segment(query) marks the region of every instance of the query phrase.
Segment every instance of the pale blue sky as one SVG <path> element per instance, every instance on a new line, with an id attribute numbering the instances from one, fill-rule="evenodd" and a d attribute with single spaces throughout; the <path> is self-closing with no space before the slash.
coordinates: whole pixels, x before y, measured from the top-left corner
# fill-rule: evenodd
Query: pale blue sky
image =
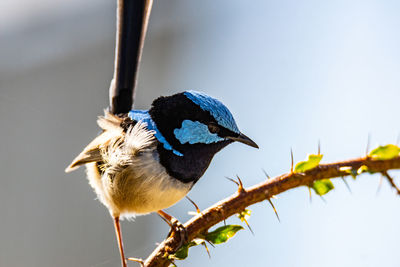
<path id="1" fill-rule="evenodd" d="M 315 153 L 320 139 L 325 162 L 362 156 L 365 151 L 367 136 L 371 133 L 371 146 L 395 141 L 399 132 L 398 117 L 399 112 L 400 80 L 399 33 L 399 2 L 392 1 L 258 1 L 206 2 L 186 4 L 180 11 L 197 10 L 197 15 L 185 14 L 180 20 L 189 21 L 189 26 L 179 26 L 184 33 L 171 53 L 174 68 L 164 80 L 167 88 L 187 88 L 203 90 L 220 98 L 230 107 L 241 130 L 253 138 L 261 146 L 259 151 L 236 144 L 219 154 L 207 174 L 189 195 L 203 208 L 232 192 L 235 187 L 222 177 L 239 174 L 247 186 L 263 180 L 262 167 L 272 176 L 288 171 L 290 166 L 290 146 L 294 152 L 296 161 L 303 160 L 307 153 Z M 267 202 L 253 207 L 253 215 L 250 221 L 256 236 L 247 231 L 241 233 L 227 245 L 212 249 L 212 261 L 208 260 L 202 248 L 193 249 L 192 257 L 178 266 L 397 266 L 396 243 L 400 218 L 396 211 L 400 201 L 385 181 L 380 194 L 376 196 L 379 176 L 361 176 L 357 182 L 349 181 L 353 194 L 348 192 L 341 180 L 333 181 L 337 189 L 326 196 L 326 205 L 317 196 L 309 203 L 307 190 L 303 188 L 285 193 L 275 201 L 282 223 L 278 223 Z M 214 194 L 206 193 L 211 187 L 218 189 Z M 238 219 L 230 219 L 231 223 L 237 223 Z"/>

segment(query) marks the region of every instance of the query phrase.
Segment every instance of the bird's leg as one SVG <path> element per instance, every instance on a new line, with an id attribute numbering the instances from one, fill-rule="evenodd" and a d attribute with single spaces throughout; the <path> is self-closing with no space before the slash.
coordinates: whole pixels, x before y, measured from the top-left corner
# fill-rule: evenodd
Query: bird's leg
<path id="1" fill-rule="evenodd" d="M 121 258 L 122 267 L 127 267 L 127 265 L 126 260 L 133 261 L 137 262 L 141 264 L 141 266 L 144 266 L 144 263 L 142 259 L 134 258 L 125 258 L 124 253 L 123 243 L 122 239 L 122 235 L 120 226 L 119 217 L 115 217 L 114 220 L 114 224 L 116 232 Z"/>
<path id="2" fill-rule="evenodd" d="M 123 245 L 121 230 L 120 225 L 119 217 L 114 217 L 114 223 L 117 239 L 118 242 L 121 259 L 121 261 L 122 267 L 127 267 L 126 258 L 125 260 Z"/>
<path id="3" fill-rule="evenodd" d="M 163 210 L 156 211 L 160 216 L 171 228 L 170 233 L 169 231 L 168 237 L 174 235 L 179 234 L 180 238 L 180 246 L 187 242 L 188 239 L 187 232 L 183 225 L 177 219 L 163 211 Z"/>

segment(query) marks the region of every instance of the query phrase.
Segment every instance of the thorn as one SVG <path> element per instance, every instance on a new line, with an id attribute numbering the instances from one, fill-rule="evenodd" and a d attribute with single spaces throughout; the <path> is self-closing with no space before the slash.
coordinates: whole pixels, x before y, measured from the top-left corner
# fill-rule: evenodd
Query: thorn
<path id="1" fill-rule="evenodd" d="M 209 257 L 210 260 L 211 258 L 210 252 L 205 242 L 202 243 L 202 244 L 205 248 Z"/>
<path id="2" fill-rule="evenodd" d="M 391 186 L 396 190 L 398 195 L 400 195 L 400 190 L 395 183 L 393 178 L 386 172 L 388 171 L 384 171 L 381 173 L 385 176 L 383 177 L 386 177 Z"/>
<path id="3" fill-rule="evenodd" d="M 293 167 L 294 163 L 293 152 L 292 148 L 290 149 L 291 153 L 291 170 L 290 168 L 291 172 L 292 174 L 293 172 Z"/>
<path id="4" fill-rule="evenodd" d="M 224 177 L 227 179 L 231 181 L 237 185 L 238 187 L 238 191 L 240 195 L 240 193 L 244 193 L 246 192 L 243 186 L 243 184 L 240 178 L 239 179 L 239 175 L 238 177 L 237 175 L 238 181 L 236 181 L 233 179 L 229 177 Z"/>
<path id="5" fill-rule="evenodd" d="M 208 240 L 204 240 L 208 243 L 210 244 L 208 245 L 211 245 L 214 249 L 215 247 L 215 245 L 209 241 Z"/>
<path id="6" fill-rule="evenodd" d="M 351 189 L 349 185 L 343 176 L 341 178 L 344 183 L 346 186 L 349 192 L 352 194 L 352 193 Z"/>
<path id="7" fill-rule="evenodd" d="M 246 224 L 253 236 L 254 236 L 254 233 L 252 229 L 249 224 L 245 218 L 243 218 L 243 220 Z"/>
<path id="8" fill-rule="evenodd" d="M 321 146 L 320 139 L 318 141 L 318 155 L 320 155 L 321 150 Z"/>
<path id="9" fill-rule="evenodd" d="M 254 237 L 254 233 L 248 222 L 246 218 L 248 216 L 250 216 L 251 212 L 250 210 L 244 209 L 243 211 L 237 214 L 237 217 L 242 221 L 240 222 L 245 222 L 245 223 L 253 235 Z"/>
<path id="10" fill-rule="evenodd" d="M 266 169 L 262 169 L 262 170 L 264 174 L 267 178 L 268 179 L 270 179 L 270 177 L 266 171 L 264 170 Z"/>
<path id="11" fill-rule="evenodd" d="M 177 266 L 174 261 L 175 260 L 169 259 L 167 255 L 164 255 L 167 260 L 169 261 L 170 265 L 170 267 L 177 267 Z"/>
<path id="12" fill-rule="evenodd" d="M 229 177 L 224 176 L 226 177 L 225 178 L 236 184 L 238 186 L 240 186 L 238 182 L 233 179 Z"/>
<path id="13" fill-rule="evenodd" d="M 368 135 L 367 139 L 366 154 L 367 158 L 368 157 L 370 142 L 370 138 L 371 136 L 369 132 Z"/>
<path id="14" fill-rule="evenodd" d="M 239 182 L 239 186 L 238 191 L 240 193 L 245 193 L 246 191 L 243 186 L 243 184 L 239 176 L 237 174 L 236 176 Z"/>
<path id="15" fill-rule="evenodd" d="M 309 200 L 311 204 L 312 202 L 312 193 L 311 188 L 312 187 L 308 186 L 309 196 Z"/>
<path id="16" fill-rule="evenodd" d="M 268 200 L 268 201 L 273 209 L 277 218 L 279 222 L 281 222 L 279 216 L 275 207 L 273 203 L 269 197 Z"/>
<path id="17" fill-rule="evenodd" d="M 383 174 L 380 178 L 378 186 L 376 193 L 377 196 L 378 194 L 379 193 L 382 186 L 383 181 L 384 177 Z"/>
<path id="18" fill-rule="evenodd" d="M 327 204 L 327 203 L 326 199 L 322 196 L 320 195 L 321 200 L 326 204 Z"/>
<path id="19" fill-rule="evenodd" d="M 195 206 L 196 210 L 196 211 L 198 214 L 202 214 L 197 204 L 191 199 L 187 196 L 185 197 Z"/>

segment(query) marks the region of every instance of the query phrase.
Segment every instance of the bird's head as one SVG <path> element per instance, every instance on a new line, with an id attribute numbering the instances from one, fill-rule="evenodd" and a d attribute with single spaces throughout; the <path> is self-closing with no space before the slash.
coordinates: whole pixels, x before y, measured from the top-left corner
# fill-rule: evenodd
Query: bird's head
<path id="1" fill-rule="evenodd" d="M 221 148 L 230 143 L 237 141 L 253 147 L 258 148 L 257 144 L 245 135 L 240 132 L 232 115 L 228 108 L 218 100 L 200 92 L 192 91 L 187 91 L 173 95 L 155 99 L 149 112 L 158 129 L 176 152 L 175 155 L 180 153 L 184 156 L 186 151 L 202 147 L 212 147 Z"/>
<path id="2" fill-rule="evenodd" d="M 165 97 L 160 97 L 154 100 L 149 111 L 145 111 L 133 110 L 128 114 L 131 119 L 147 123 L 147 127 L 155 132 L 155 136 L 159 142 L 157 149 L 159 161 L 166 169 L 169 174 L 174 177 L 183 182 L 195 182 L 202 176 L 208 167 L 214 155 L 223 148 L 232 142 L 237 141 L 253 147 L 258 148 L 257 144 L 240 132 L 232 115 L 228 108 L 218 100 L 203 93 L 192 91 L 188 91 Z"/>
<path id="3" fill-rule="evenodd" d="M 174 95 L 155 99 L 149 112 L 150 116 L 156 127 L 156 136 L 160 142 L 158 149 L 161 164 L 166 168 L 170 175 L 184 182 L 197 181 L 204 173 L 208 167 L 214 155 L 223 148 L 232 142 L 237 141 L 253 147 L 258 148 L 257 144 L 245 135 L 240 132 L 232 115 L 228 108 L 218 100 L 203 93 L 192 91 L 186 91 Z"/>

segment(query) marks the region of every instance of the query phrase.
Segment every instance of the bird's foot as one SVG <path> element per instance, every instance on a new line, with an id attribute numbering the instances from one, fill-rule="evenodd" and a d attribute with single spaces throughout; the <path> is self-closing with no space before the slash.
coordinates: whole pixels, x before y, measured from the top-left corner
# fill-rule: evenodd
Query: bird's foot
<path id="1" fill-rule="evenodd" d="M 168 214 L 161 210 L 157 212 L 171 228 L 168 234 L 167 238 L 170 237 L 179 236 L 179 240 L 180 242 L 179 247 L 180 247 L 186 243 L 187 243 L 188 239 L 188 234 L 186 229 L 181 222 L 174 217 Z"/>
<path id="2" fill-rule="evenodd" d="M 141 266 L 142 267 L 146 266 L 144 265 L 144 261 L 142 259 L 129 257 L 130 258 L 126 258 L 126 260 L 131 261 L 133 261 L 139 263 Z"/>
<path id="3" fill-rule="evenodd" d="M 173 223 L 170 225 L 171 227 L 168 237 L 178 235 L 180 238 L 180 242 L 181 242 L 179 247 L 184 244 L 187 243 L 188 239 L 188 236 L 186 228 L 185 228 L 181 222 L 179 222 L 176 218 L 172 218 L 174 219 L 170 222 Z"/>

